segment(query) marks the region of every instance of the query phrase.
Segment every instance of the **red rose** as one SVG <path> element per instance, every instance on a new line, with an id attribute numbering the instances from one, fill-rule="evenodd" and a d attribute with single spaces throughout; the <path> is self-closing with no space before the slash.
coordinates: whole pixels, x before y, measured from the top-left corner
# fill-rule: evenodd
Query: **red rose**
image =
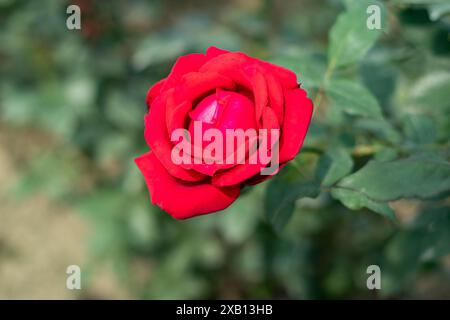
<path id="1" fill-rule="evenodd" d="M 295 74 L 289 70 L 248 56 L 239 52 L 232 52 L 210 47 L 205 54 L 191 54 L 178 58 L 169 75 L 152 86 L 148 92 L 146 100 L 149 110 L 145 117 L 145 138 L 151 150 L 135 160 L 145 179 L 153 202 L 178 220 L 225 209 L 239 197 L 241 188 L 262 182 L 274 174 L 266 175 L 261 174 L 263 168 L 269 167 L 268 163 L 261 160 L 252 163 L 248 162 L 252 148 L 262 149 L 261 133 L 266 129 L 279 132 L 279 139 L 267 138 L 272 164 L 276 161 L 278 166 L 282 166 L 296 156 L 304 140 L 312 114 L 313 106 L 305 91 L 300 88 Z M 195 135 L 194 123 L 199 124 L 205 140 L 206 129 L 213 129 L 215 134 L 228 132 L 227 129 L 257 130 L 257 142 L 246 136 L 244 142 L 245 162 L 212 162 L 205 158 L 208 142 L 204 140 L 198 142 L 189 135 Z M 176 130 L 184 128 L 190 148 L 181 150 L 174 147 L 181 145 L 173 137 Z M 179 163 L 173 159 L 178 152 L 186 159 L 193 161 Z M 210 154 L 216 155 L 221 153 L 223 149 L 217 148 Z M 200 150 L 200 160 L 196 159 L 196 148 Z M 223 147 L 224 157 L 230 153 Z"/>

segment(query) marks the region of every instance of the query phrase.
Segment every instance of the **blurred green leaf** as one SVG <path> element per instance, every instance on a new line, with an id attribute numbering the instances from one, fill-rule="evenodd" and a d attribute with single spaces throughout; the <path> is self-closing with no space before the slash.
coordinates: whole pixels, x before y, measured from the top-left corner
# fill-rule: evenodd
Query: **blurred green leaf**
<path id="1" fill-rule="evenodd" d="M 357 63 L 366 53 L 375 42 L 383 30 L 387 29 L 387 13 L 383 4 L 378 1 L 364 0 L 362 1 L 347 1 L 348 7 L 346 11 L 340 15 L 330 32 L 330 41 L 328 53 L 329 65 L 331 69 L 345 66 Z M 380 8 L 381 22 L 381 29 L 376 29 L 370 30 L 367 26 L 367 20 L 369 15 L 366 11 L 369 5 L 376 5 Z"/>
<path id="2" fill-rule="evenodd" d="M 444 71 L 439 71 L 430 73 L 420 78 L 410 89 L 410 96 L 409 103 L 413 103 L 423 110 L 428 110 L 432 112 L 447 111 L 450 109 L 450 72 Z"/>
<path id="3" fill-rule="evenodd" d="M 178 56 L 182 54 L 187 44 L 187 40 L 180 37 L 176 37 L 169 35 L 164 36 L 152 35 L 140 43 L 133 55 L 132 62 L 133 67 L 137 70 L 142 70 L 151 65 L 175 59 Z"/>
<path id="4" fill-rule="evenodd" d="M 350 173 L 353 167 L 353 161 L 351 155 L 343 148 L 331 148 L 325 153 L 320 157 L 316 174 L 319 180 L 322 181 L 322 185 L 329 186 L 335 183 L 339 180 L 345 176 Z"/>
<path id="5" fill-rule="evenodd" d="M 443 206 L 435 206 L 433 207 L 427 206 L 423 208 L 412 224 L 411 229 L 416 230 L 420 230 L 422 234 L 422 259 L 437 259 L 450 254 L 450 231 L 450 211 L 448 206 Z"/>
<path id="6" fill-rule="evenodd" d="M 450 14 L 450 3 L 441 2 L 439 3 L 435 3 L 428 6 L 429 15 L 431 20 L 435 21 L 446 15 Z"/>
<path id="7" fill-rule="evenodd" d="M 212 217 L 220 230 L 229 243 L 239 243 L 250 237 L 254 232 L 257 223 L 260 218 L 258 214 L 262 209 L 262 195 L 256 187 L 246 193 L 234 204 L 222 211 L 219 217 Z M 236 220 L 242 221 L 240 224 L 236 224 Z"/>
<path id="8" fill-rule="evenodd" d="M 398 152 L 395 148 L 385 147 L 376 152 L 374 156 L 374 159 L 380 161 L 390 161 L 395 160 L 398 156 Z"/>
<path id="9" fill-rule="evenodd" d="M 380 48 L 378 47 L 373 50 L 364 58 L 359 67 L 358 72 L 361 77 L 363 84 L 372 92 L 379 102 L 382 109 L 388 111 L 391 104 L 392 97 L 396 90 L 396 82 L 399 73 L 397 69 L 389 63 L 397 53 L 392 52 L 395 50 L 388 50 L 384 47 Z"/>
<path id="10" fill-rule="evenodd" d="M 383 119 L 361 118 L 355 120 L 354 128 L 369 132 L 374 135 L 380 139 L 385 140 L 395 145 L 399 144 L 402 140 L 402 136 L 387 120 Z"/>
<path id="11" fill-rule="evenodd" d="M 435 140 L 447 142 L 450 131 L 450 72 L 444 71 L 436 71 L 427 74 L 419 78 L 408 90 L 408 96 L 400 101 L 399 108 L 399 117 L 406 120 L 404 131 L 411 131 L 411 120 L 408 114 L 420 114 L 420 116 L 416 116 L 418 123 L 414 124 L 429 128 L 431 131 L 425 134 L 424 138 L 431 142 Z"/>
<path id="12" fill-rule="evenodd" d="M 98 188 L 93 192 L 77 200 L 76 205 L 77 207 L 91 225 L 95 232 L 89 240 L 90 249 L 96 257 L 109 257 L 114 259 L 118 258 L 123 259 L 126 253 L 127 237 L 128 226 L 126 222 L 127 215 L 125 215 L 127 204 L 127 198 L 123 193 L 116 189 L 110 188 Z"/>
<path id="13" fill-rule="evenodd" d="M 276 231 L 281 231 L 292 216 L 295 206 L 296 199 L 307 197 L 313 198 L 319 194 L 320 188 L 319 184 L 315 181 L 307 182 L 289 183 L 281 179 L 274 178 L 269 185 L 266 192 L 265 207 L 265 214 L 267 219 Z"/>
<path id="14" fill-rule="evenodd" d="M 405 133 L 407 137 L 416 143 L 421 144 L 428 144 L 434 142 L 436 138 L 436 129 L 435 124 L 432 118 L 426 115 L 422 114 L 409 114 L 405 116 L 403 121 L 405 125 L 404 126 Z"/>
<path id="15" fill-rule="evenodd" d="M 46 151 L 36 155 L 28 166 L 22 169 L 21 176 L 11 188 L 11 193 L 17 197 L 26 196 L 34 192 L 43 191 L 51 197 L 56 198 L 63 198 L 75 190 L 79 189 L 82 184 L 82 177 L 79 173 L 83 167 L 80 163 L 80 158 L 66 150 L 56 150 Z"/>
<path id="16" fill-rule="evenodd" d="M 353 81 L 342 79 L 338 79 L 334 80 L 330 80 L 326 85 L 326 91 L 331 103 L 331 108 L 337 108 L 351 115 L 356 115 L 377 118 L 382 118 L 381 109 L 375 97 L 362 85 Z"/>
<path id="17" fill-rule="evenodd" d="M 385 292 L 384 295 L 395 294 L 402 290 L 408 281 L 414 281 L 420 268 L 430 270 L 429 266 L 430 262 L 438 262 L 438 259 L 447 256 L 450 252 L 450 234 L 448 231 L 450 227 L 450 212 L 447 206 L 430 207 L 426 206 L 421 210 L 416 218 L 405 228 L 396 233 L 393 237 L 386 245 L 384 249 L 384 260 L 381 267 L 385 275 L 386 279 L 382 280 Z M 428 262 L 428 268 L 425 266 Z"/>
<path id="18" fill-rule="evenodd" d="M 143 101 L 140 109 L 138 104 L 131 100 L 125 95 L 117 91 L 108 95 L 106 103 L 106 117 L 115 125 L 122 128 L 134 128 L 139 127 L 142 123 L 142 119 L 145 108 Z"/>

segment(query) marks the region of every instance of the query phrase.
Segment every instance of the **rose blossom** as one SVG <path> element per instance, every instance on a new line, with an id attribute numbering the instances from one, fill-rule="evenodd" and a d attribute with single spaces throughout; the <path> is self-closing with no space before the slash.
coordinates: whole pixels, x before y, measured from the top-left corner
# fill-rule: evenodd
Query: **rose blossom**
<path id="1" fill-rule="evenodd" d="M 204 134 L 208 130 L 221 133 L 226 137 L 227 130 L 254 130 L 259 133 L 262 128 L 267 131 L 278 130 L 280 139 L 272 139 L 266 135 L 271 163 L 281 167 L 296 156 L 304 140 L 312 115 L 313 105 L 305 90 L 301 89 L 293 72 L 282 67 L 250 57 L 241 52 L 230 52 L 211 46 L 205 54 L 194 53 L 178 58 L 169 75 L 152 86 L 148 92 L 146 101 L 149 110 L 145 117 L 145 139 L 152 150 L 134 160 L 145 178 L 152 202 L 177 219 L 184 219 L 225 209 L 238 198 L 243 187 L 259 183 L 271 177 L 275 172 L 267 175 L 267 161 L 220 161 L 213 162 L 195 159 L 196 150 L 211 147 L 212 141 L 196 141 L 188 138 L 189 147 L 182 150 L 182 157 L 192 157 L 193 161 L 175 162 L 172 153 L 178 142 L 174 141 L 172 133 L 178 129 L 184 129 L 192 138 L 194 133 L 194 124 L 200 122 Z M 262 148 L 262 136 L 258 134 L 256 140 L 248 136 L 234 147 L 245 151 L 244 156 L 250 159 L 255 148 Z M 212 155 L 218 152 L 225 157 L 228 151 L 215 149 Z"/>

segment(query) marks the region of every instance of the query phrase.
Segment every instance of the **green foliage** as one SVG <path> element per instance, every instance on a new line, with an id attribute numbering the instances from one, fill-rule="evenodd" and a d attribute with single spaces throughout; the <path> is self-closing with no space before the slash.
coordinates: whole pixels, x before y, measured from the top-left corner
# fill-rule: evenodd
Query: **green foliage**
<path id="1" fill-rule="evenodd" d="M 370 93 L 371 92 L 359 83 L 344 79 L 335 79 L 337 80 L 332 80 L 327 83 L 326 91 L 333 105 L 333 107 L 351 115 L 366 116 L 366 117 L 379 118 L 381 117 L 381 109 L 375 97 Z"/>
<path id="2" fill-rule="evenodd" d="M 356 63 L 361 60 L 366 53 L 372 46 L 379 36 L 382 31 L 386 29 L 387 21 L 386 11 L 383 4 L 378 1 L 365 0 L 363 1 L 347 1 L 347 8 L 346 12 L 340 15 L 330 32 L 330 41 L 328 55 L 330 68 L 336 68 L 350 65 Z M 376 5 L 381 11 L 382 22 L 381 29 L 374 29 L 372 30 L 367 28 L 367 16 L 366 11 L 369 5 Z"/>
<path id="3" fill-rule="evenodd" d="M 331 148 L 326 152 L 322 155 L 319 161 L 317 173 L 318 177 L 324 186 L 331 186 L 339 180 L 350 173 L 353 167 L 353 160 L 350 154 L 343 148 Z"/>
<path id="4" fill-rule="evenodd" d="M 379 201 L 387 201 L 402 198 L 408 198 L 412 197 L 421 198 L 428 198 L 449 190 L 450 186 L 450 163 L 439 159 L 417 158 L 408 158 L 386 162 L 372 161 L 355 173 L 344 178 L 336 186 L 340 188 L 344 188 L 363 193 L 370 198 Z"/>
<path id="5" fill-rule="evenodd" d="M 356 190 L 339 186 L 333 188 L 331 193 L 333 197 L 341 201 L 344 205 L 350 209 L 354 210 L 358 210 L 364 208 L 364 207 L 372 210 L 377 213 L 384 215 L 390 218 L 390 219 L 394 219 L 395 215 L 394 211 L 390 207 L 387 203 L 377 200 L 373 199 L 366 194 L 360 190 Z"/>
<path id="6" fill-rule="evenodd" d="M 266 214 L 267 219 L 274 227 L 277 231 L 281 231 L 288 222 L 292 215 L 295 207 L 295 201 L 299 198 L 308 197 L 312 198 L 317 196 L 319 193 L 319 187 L 318 183 L 314 181 L 308 182 L 293 183 L 285 181 L 281 179 L 277 179 L 268 186 L 265 202 Z"/>

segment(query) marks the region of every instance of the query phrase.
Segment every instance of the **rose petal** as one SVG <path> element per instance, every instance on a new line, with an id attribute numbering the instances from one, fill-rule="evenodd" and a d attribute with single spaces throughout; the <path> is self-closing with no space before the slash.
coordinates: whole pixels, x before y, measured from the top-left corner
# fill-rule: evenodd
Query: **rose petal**
<path id="1" fill-rule="evenodd" d="M 268 107 L 263 108 L 262 116 L 262 120 L 263 128 L 270 130 L 271 129 L 280 129 L 279 121 L 278 120 L 277 116 L 272 108 Z"/>
<path id="2" fill-rule="evenodd" d="M 287 91 L 285 98 L 285 114 L 280 141 L 280 154 L 279 161 L 282 163 L 293 159 L 299 151 L 307 132 L 310 122 L 313 110 L 313 105 L 311 100 L 307 96 L 306 92 L 301 88 Z"/>
<path id="3" fill-rule="evenodd" d="M 262 66 L 275 73 L 281 84 L 286 89 L 290 89 L 297 88 L 298 86 L 297 78 L 295 73 L 287 69 L 277 65 L 251 57 L 241 52 L 231 52 L 219 55 L 206 62 L 199 70 L 200 72 L 207 71 L 214 71 L 228 76 L 241 85 L 245 85 L 246 83 L 239 71 L 242 65 L 247 64 L 259 64 Z"/>
<path id="4" fill-rule="evenodd" d="M 216 72 L 192 72 L 182 75 L 180 85 L 175 89 L 176 102 L 179 102 L 187 100 L 191 102 L 200 97 L 218 88 L 221 88 L 231 90 L 235 90 L 236 88 L 235 83 L 229 78 Z"/>
<path id="5" fill-rule="evenodd" d="M 262 150 L 260 145 L 257 151 L 257 163 L 252 163 L 250 160 L 250 155 L 248 155 L 243 164 L 239 164 L 232 168 L 231 169 L 217 172 L 213 177 L 212 182 L 214 185 L 222 187 L 241 183 L 250 178 L 260 173 L 262 169 L 268 166 L 266 162 L 261 164 L 260 152 L 265 152 L 269 150 L 273 150 L 275 144 L 278 143 L 278 139 L 271 141 L 270 131 L 268 131 L 267 141 L 262 143 L 270 143 L 264 151 Z M 276 117 L 274 113 L 272 113 L 272 119 L 274 121 L 276 121 L 269 125 L 275 127 L 269 129 L 277 129 Z M 270 161 L 274 161 L 272 152 L 270 155 L 271 159 Z M 265 107 L 269 110 L 271 108 Z M 248 154 L 248 148 L 247 151 Z"/>
<path id="6" fill-rule="evenodd" d="M 284 113 L 284 98 L 282 86 L 276 77 L 270 72 L 265 72 L 265 79 L 266 79 L 269 98 L 269 104 L 275 113 L 278 119 L 278 123 L 281 125 L 283 123 Z"/>
<path id="7" fill-rule="evenodd" d="M 166 108 L 166 122 L 168 133 L 169 138 L 173 131 L 180 128 L 185 128 L 188 113 L 192 110 L 192 105 L 187 100 L 181 103 L 170 108 Z"/>
<path id="8" fill-rule="evenodd" d="M 213 58 L 200 67 L 199 72 L 216 72 L 223 75 L 228 77 L 241 86 L 250 87 L 248 80 L 242 71 L 242 65 L 250 60 L 245 54 L 237 52 L 233 52 L 220 55 Z"/>
<path id="9" fill-rule="evenodd" d="M 149 109 L 151 105 L 151 104 L 156 97 L 160 94 L 161 89 L 163 86 L 165 82 L 166 78 L 163 79 L 155 83 L 148 91 L 146 98 L 146 103 L 148 107 Z"/>
<path id="10" fill-rule="evenodd" d="M 214 46 L 212 46 L 207 49 L 206 54 L 207 58 L 210 59 L 214 58 L 217 56 L 231 52 L 229 51 L 218 48 Z"/>
<path id="11" fill-rule="evenodd" d="M 221 159 L 223 163 L 209 163 L 193 164 L 191 168 L 205 174 L 212 176 L 217 171 L 233 167 L 237 163 L 229 164 L 226 163 L 226 154 L 227 130 L 241 129 L 244 134 L 249 130 L 255 131 L 256 125 L 254 107 L 253 103 L 246 97 L 235 92 L 228 91 L 217 89 L 216 93 L 209 96 L 203 99 L 190 114 L 192 121 L 201 121 L 202 125 L 202 134 L 213 127 L 221 132 L 223 147 L 222 154 L 224 158 Z M 190 136 L 194 138 L 194 122 L 191 122 L 189 126 Z M 245 150 L 240 150 L 239 154 L 243 154 L 247 155 L 249 147 L 246 142 L 245 146 Z M 201 142 L 200 140 L 199 146 L 207 147 L 211 142 L 207 141 Z M 255 136 L 255 144 L 257 142 Z M 250 140 L 246 139 L 247 142 Z"/>
<path id="12" fill-rule="evenodd" d="M 249 66 L 244 68 L 244 72 L 247 77 L 251 87 L 254 96 L 255 104 L 255 110 L 256 122 L 259 123 L 262 115 L 263 109 L 267 106 L 268 102 L 268 93 L 266 81 L 260 69 L 257 68 L 257 66 Z"/>
<path id="13" fill-rule="evenodd" d="M 174 65 L 161 90 L 166 90 L 175 86 L 175 85 L 183 75 L 190 72 L 194 72 L 199 70 L 199 68 L 208 60 L 204 54 L 196 53 L 192 53 L 194 54 L 189 54 L 178 58 Z"/>
<path id="14" fill-rule="evenodd" d="M 174 164 L 171 158 L 171 153 L 173 146 L 168 135 L 165 117 L 165 104 L 161 102 L 160 96 L 152 104 L 148 114 L 145 117 L 145 130 L 144 135 L 147 142 L 150 147 L 169 173 L 177 178 L 188 181 L 199 181 L 206 177 L 204 175 L 192 170 L 187 170 L 181 166 Z"/>
<path id="15" fill-rule="evenodd" d="M 293 89 L 298 87 L 297 77 L 295 73 L 285 68 L 268 62 L 262 61 L 261 61 L 265 66 L 270 68 L 276 74 L 282 85 L 285 89 Z"/>
<path id="16" fill-rule="evenodd" d="M 219 188 L 208 183 L 188 183 L 179 181 L 169 174 L 154 154 L 151 151 L 135 159 L 135 162 L 144 176 L 151 198 L 152 202 L 168 213 L 173 217 L 177 219 L 184 219 L 225 209 L 227 207 L 237 199 L 240 193 L 240 185 L 229 187 Z"/>

